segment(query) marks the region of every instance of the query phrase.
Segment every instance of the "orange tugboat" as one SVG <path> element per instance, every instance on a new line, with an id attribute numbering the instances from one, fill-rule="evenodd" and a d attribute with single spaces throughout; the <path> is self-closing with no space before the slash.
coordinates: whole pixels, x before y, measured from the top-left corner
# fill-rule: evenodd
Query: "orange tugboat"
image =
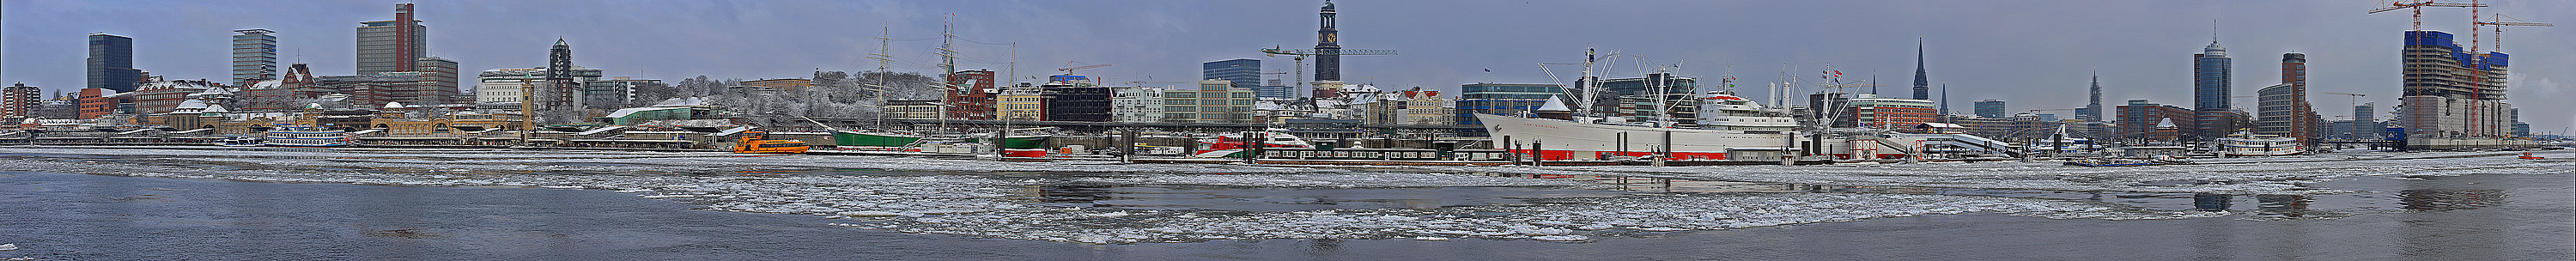
<path id="1" fill-rule="evenodd" d="M 810 148 L 800 140 L 768 139 L 765 132 L 757 131 L 749 131 L 742 134 L 732 152 L 740 153 L 783 154 L 803 154 Z"/>
<path id="2" fill-rule="evenodd" d="M 2545 160 L 2548 158 L 2544 157 L 2534 156 L 2532 153 L 2526 152 L 2522 154 L 2517 158 L 2527 160 Z"/>

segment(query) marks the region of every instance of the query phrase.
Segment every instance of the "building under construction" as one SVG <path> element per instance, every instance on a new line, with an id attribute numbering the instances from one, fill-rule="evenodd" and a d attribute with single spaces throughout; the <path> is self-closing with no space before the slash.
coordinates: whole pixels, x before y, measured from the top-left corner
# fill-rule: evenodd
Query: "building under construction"
<path id="1" fill-rule="evenodd" d="M 2410 149 L 2456 149 L 2521 146 L 2529 144 L 2528 140 L 2509 140 L 2511 106 L 2506 100 L 2506 79 L 2509 55 L 2499 52 L 2478 53 L 2456 44 L 2453 34 L 2427 30 L 2405 31 L 2405 43 L 2402 50 L 2403 64 L 2403 91 L 2397 120 L 2405 129 L 2404 137 Z"/>

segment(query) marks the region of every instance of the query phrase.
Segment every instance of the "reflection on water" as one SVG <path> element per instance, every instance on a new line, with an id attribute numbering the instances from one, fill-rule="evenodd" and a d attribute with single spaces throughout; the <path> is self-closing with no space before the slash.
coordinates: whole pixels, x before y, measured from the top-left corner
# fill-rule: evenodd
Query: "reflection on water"
<path id="1" fill-rule="evenodd" d="M 2227 211 L 2231 206 L 2232 197 L 2228 195 L 2200 193 L 2194 193 L 2193 200 L 2194 210 L 2205 211 Z"/>
<path id="2" fill-rule="evenodd" d="M 2442 211 L 2471 209 L 2499 205 L 2505 202 L 2507 193 L 2501 190 L 2489 189 L 2414 189 L 2400 191 L 2399 195 L 2404 208 L 2409 210 L 2422 211 Z"/>

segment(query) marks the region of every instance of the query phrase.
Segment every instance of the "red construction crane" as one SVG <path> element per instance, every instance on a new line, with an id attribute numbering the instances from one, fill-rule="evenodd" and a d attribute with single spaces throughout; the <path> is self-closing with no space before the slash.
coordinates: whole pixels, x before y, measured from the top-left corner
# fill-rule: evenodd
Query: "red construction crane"
<path id="1" fill-rule="evenodd" d="M 2412 23 L 2411 30 L 2420 30 L 2422 7 L 2468 7 L 2473 8 L 2487 6 L 2479 3 L 2441 3 L 2430 1 L 2421 1 L 2419 2 L 2392 2 L 2391 6 L 2373 10 L 2367 13 L 2373 14 L 2400 9 L 2412 9 Z"/>

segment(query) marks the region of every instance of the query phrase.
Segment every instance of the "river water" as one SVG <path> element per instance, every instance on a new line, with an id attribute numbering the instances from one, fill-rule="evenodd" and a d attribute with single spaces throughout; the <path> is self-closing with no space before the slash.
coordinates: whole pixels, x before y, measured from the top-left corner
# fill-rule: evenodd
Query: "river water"
<path id="1" fill-rule="evenodd" d="M 0 241 L 20 248 L 0 252 L 0 260 L 256 260 L 311 259 L 551 260 L 559 259 L 872 260 L 1661 260 L 2067 260 L 2576 260 L 2576 181 L 2570 173 L 2510 173 L 2333 179 L 2303 186 L 2348 192 L 2304 195 L 2249 195 L 1841 186 L 1583 176 L 1486 175 L 1498 179 L 1580 179 L 1601 184 L 1586 186 L 1282 187 L 1036 181 L 1011 198 L 1051 207 L 1218 211 L 1266 213 L 1342 209 L 1409 209 L 1522 204 L 1550 199 L 1718 194 L 1926 194 L 2096 202 L 2143 209 L 2211 213 L 2205 216 L 2157 219 L 2048 218 L 1990 213 L 1935 214 L 1715 230 L 1602 232 L 1576 243 L 1512 239 L 1462 238 L 1436 241 L 1399 238 L 1214 240 L 1172 243 L 1095 244 L 843 227 L 852 221 L 797 214 L 712 211 L 706 202 L 646 198 L 611 190 L 514 186 L 409 186 L 257 182 L 21 169 L 0 171 Z M 1116 174 L 1068 172 L 941 172 L 937 175 L 985 175 L 1048 180 L 1087 180 Z M 113 162 L 117 157 L 69 153 L 0 153 L 0 161 Z M 931 175 L 920 171 L 800 169 L 781 175 Z M 162 162 L 160 166 L 198 164 L 205 168 L 241 168 L 236 164 Z"/>

